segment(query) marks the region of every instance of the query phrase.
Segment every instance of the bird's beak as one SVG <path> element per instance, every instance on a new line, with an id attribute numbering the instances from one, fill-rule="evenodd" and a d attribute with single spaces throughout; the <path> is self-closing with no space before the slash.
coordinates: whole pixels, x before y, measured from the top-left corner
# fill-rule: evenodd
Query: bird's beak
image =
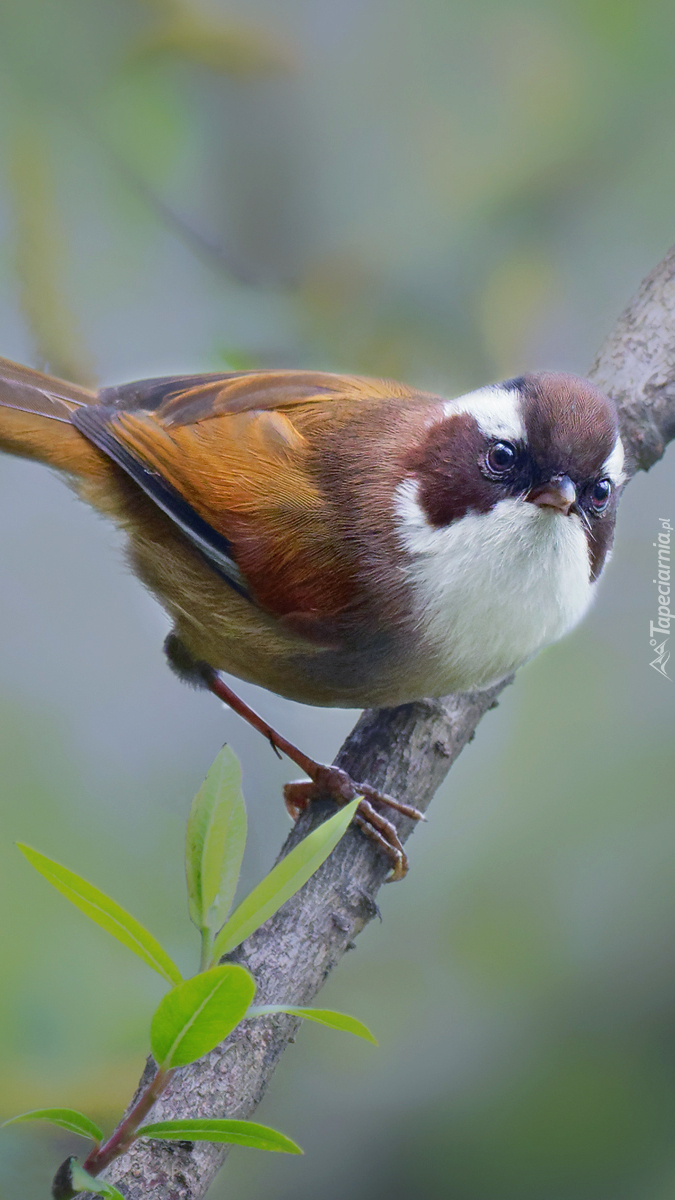
<path id="1" fill-rule="evenodd" d="M 555 476 L 549 481 L 534 488 L 528 493 L 526 500 L 540 507 L 554 509 L 567 516 L 576 500 L 576 487 L 568 475 Z"/>

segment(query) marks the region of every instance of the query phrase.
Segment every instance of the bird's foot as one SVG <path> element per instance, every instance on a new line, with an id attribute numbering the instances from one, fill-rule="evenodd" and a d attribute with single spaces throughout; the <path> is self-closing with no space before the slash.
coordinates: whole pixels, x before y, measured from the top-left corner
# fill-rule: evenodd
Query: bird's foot
<path id="1" fill-rule="evenodd" d="M 175 635 L 170 635 L 166 643 L 166 650 L 174 669 L 193 682 L 199 681 L 229 706 L 266 738 L 277 753 L 284 752 L 310 779 L 287 784 L 284 789 L 285 803 L 294 821 L 311 800 L 322 796 L 334 799 L 341 806 L 360 796 L 361 800 L 354 820 L 387 854 L 392 862 L 392 873 L 388 881 L 400 880 L 407 873 L 408 863 L 395 825 L 380 813 L 375 806 L 384 805 L 415 821 L 425 819 L 419 810 L 396 800 L 367 784 L 354 782 L 347 773 L 340 768 L 318 763 L 281 735 L 234 693 L 216 671 L 206 663 L 194 662 Z"/>
<path id="2" fill-rule="evenodd" d="M 312 779 L 305 781 L 294 781 L 284 786 L 284 797 L 287 809 L 295 821 L 312 800 L 322 797 L 329 797 L 342 806 L 358 796 L 362 797 L 354 819 L 364 833 L 378 844 L 388 856 L 392 864 L 392 873 L 387 882 L 392 882 L 404 878 L 408 870 L 408 862 L 395 825 L 380 813 L 374 805 L 380 804 L 391 808 L 412 820 L 425 820 L 423 814 L 415 808 L 400 802 L 367 784 L 355 783 L 345 771 L 337 767 L 317 764 Z"/>

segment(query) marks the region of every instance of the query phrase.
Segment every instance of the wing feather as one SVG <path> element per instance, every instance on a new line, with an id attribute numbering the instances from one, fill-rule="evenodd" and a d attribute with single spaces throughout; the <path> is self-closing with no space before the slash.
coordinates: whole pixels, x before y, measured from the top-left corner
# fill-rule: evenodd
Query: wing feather
<path id="1" fill-rule="evenodd" d="M 391 381 L 315 372 L 285 370 L 153 379 L 100 393 L 103 406 L 74 415 L 74 424 L 130 474 L 233 585 L 244 586 L 253 600 L 277 616 L 290 618 L 320 631 L 332 627 L 358 600 L 356 570 L 349 541 L 338 534 L 316 453 L 317 439 L 357 418 L 359 410 L 395 399 L 419 404 L 421 394 Z"/>
<path id="2" fill-rule="evenodd" d="M 156 378 L 101 390 L 99 397 L 103 404 L 127 411 L 153 411 L 159 420 L 168 425 L 185 425 L 220 416 L 253 411 L 291 410 L 295 407 L 340 397 L 357 403 L 366 400 L 411 397 L 418 394 L 398 382 L 324 372 L 288 370 L 256 371 Z"/>
<path id="3" fill-rule="evenodd" d="M 0 358 L 0 406 L 68 423 L 74 408 L 96 403 L 96 395 L 86 389 L 5 359 Z"/>
<path id="4" fill-rule="evenodd" d="M 109 424 L 110 412 L 101 407 L 82 409 L 72 416 L 72 422 L 86 437 L 129 475 L 137 484 L 175 523 L 205 557 L 214 570 L 243 598 L 252 599 L 233 556 L 231 544 L 213 528 L 191 507 L 174 487 L 155 471 L 151 470 L 116 437 Z"/>

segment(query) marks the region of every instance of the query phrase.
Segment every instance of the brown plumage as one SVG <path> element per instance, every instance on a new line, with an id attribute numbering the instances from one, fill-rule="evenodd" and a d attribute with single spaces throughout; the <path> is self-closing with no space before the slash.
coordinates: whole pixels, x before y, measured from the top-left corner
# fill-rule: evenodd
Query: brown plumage
<path id="1" fill-rule="evenodd" d="M 96 403 L 96 395 L 86 389 L 44 375 L 36 371 L 0 358 L 0 449 L 24 457 L 36 460 L 80 478 L 108 474 L 108 467 L 103 457 L 77 433 L 70 419 L 76 408 Z"/>
<path id="2" fill-rule="evenodd" d="M 396 589 L 382 579 L 380 560 L 397 558 L 388 494 L 405 472 L 400 436 L 409 420 L 441 401 L 395 383 L 311 372 L 263 372 L 154 380 L 93 394 L 4 361 L 0 365 L 0 448 L 45 462 L 68 475 L 81 497 L 127 530 L 131 564 L 172 615 L 178 636 L 192 657 L 306 702 L 355 704 L 396 699 L 401 692 L 395 643 L 410 614 Z M 244 584 L 242 596 L 231 586 L 113 458 L 117 447 L 148 473 L 150 488 L 156 475 L 227 543 Z M 364 465 L 358 447 L 377 435 L 383 442 L 379 463 Z M 345 426 L 358 434 L 341 454 L 337 448 Z M 369 663 L 380 678 L 367 679 Z"/>

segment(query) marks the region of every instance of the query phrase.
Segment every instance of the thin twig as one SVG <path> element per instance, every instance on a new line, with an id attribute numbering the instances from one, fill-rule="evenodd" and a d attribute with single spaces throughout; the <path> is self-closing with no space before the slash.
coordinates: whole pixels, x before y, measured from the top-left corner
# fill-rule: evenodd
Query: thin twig
<path id="1" fill-rule="evenodd" d="M 156 1070 L 154 1076 L 144 1087 L 126 1114 L 124 1119 L 117 1127 L 112 1135 L 100 1146 L 93 1149 L 83 1164 L 85 1170 L 94 1176 L 102 1172 L 109 1163 L 123 1152 L 133 1140 L 137 1130 L 158 1098 L 168 1085 L 173 1071 Z"/>

